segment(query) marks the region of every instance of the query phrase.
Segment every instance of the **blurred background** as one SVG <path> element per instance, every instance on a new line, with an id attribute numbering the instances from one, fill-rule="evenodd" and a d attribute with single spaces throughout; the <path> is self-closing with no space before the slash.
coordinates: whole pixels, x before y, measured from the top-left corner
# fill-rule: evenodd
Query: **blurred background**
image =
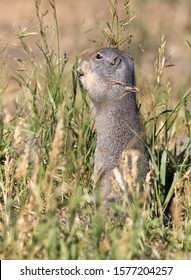
<path id="1" fill-rule="evenodd" d="M 129 33 L 133 35 L 129 52 L 135 58 L 137 82 L 138 86 L 144 90 L 148 87 L 154 76 L 154 66 L 158 53 L 158 49 L 163 35 L 166 42 L 165 49 L 165 54 L 166 58 L 170 58 L 170 63 L 175 66 L 165 68 L 166 80 L 169 80 L 174 91 L 175 98 L 180 98 L 190 86 L 191 66 L 191 48 L 188 43 L 191 42 L 191 7 L 190 0 L 135 0 L 130 1 L 131 9 L 135 16 L 130 25 Z M 108 0 L 98 0 L 94 1 L 84 0 L 77 1 L 65 0 L 55 0 L 57 9 L 57 13 L 60 36 L 60 45 L 62 53 L 66 52 L 69 58 L 69 65 L 74 65 L 77 57 L 85 56 L 95 49 L 105 45 L 102 32 L 106 27 L 106 22 L 111 22 L 111 17 Z M 28 39 L 29 44 L 37 58 L 41 59 L 39 50 L 36 44 L 38 39 L 36 33 L 38 28 L 35 10 L 35 4 L 33 0 L 1 0 L 0 5 L 0 47 L 1 57 L 0 84 L 1 92 L 5 91 L 5 86 L 7 95 L 1 95 L 1 103 L 10 105 L 10 99 L 15 98 L 17 90 L 15 85 L 6 81 L 2 68 L 7 66 L 9 63 L 14 67 L 14 60 L 25 59 L 24 54 L 20 47 L 20 43 L 18 39 L 19 30 L 31 33 Z M 55 24 L 49 1 L 43 0 L 41 3 L 41 12 L 45 12 L 44 21 L 50 30 L 50 34 L 54 33 L 54 28 Z M 118 0 L 119 10 L 123 8 L 123 0 Z M 54 43 L 55 39 L 53 35 L 49 35 L 50 42 Z"/>

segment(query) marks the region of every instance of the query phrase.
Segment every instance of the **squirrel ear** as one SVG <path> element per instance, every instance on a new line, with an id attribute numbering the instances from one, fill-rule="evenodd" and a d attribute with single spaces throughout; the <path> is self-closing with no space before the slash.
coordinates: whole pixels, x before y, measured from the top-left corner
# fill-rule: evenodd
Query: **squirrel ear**
<path id="1" fill-rule="evenodd" d="M 121 58 L 118 56 L 116 56 L 111 63 L 111 65 L 117 65 L 121 62 Z"/>

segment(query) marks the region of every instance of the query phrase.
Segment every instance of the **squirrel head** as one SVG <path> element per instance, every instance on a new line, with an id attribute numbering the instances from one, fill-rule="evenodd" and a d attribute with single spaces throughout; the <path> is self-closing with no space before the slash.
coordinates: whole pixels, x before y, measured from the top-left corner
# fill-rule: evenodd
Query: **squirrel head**
<path id="1" fill-rule="evenodd" d="M 81 66 L 77 70 L 77 74 L 83 86 L 87 90 L 94 105 L 102 103 L 103 105 L 105 101 L 110 101 L 124 93 L 124 86 L 132 87 L 136 86 L 135 85 L 134 64 L 133 60 L 129 54 L 116 48 L 102 48 L 92 53 L 88 62 L 84 61 Z"/>

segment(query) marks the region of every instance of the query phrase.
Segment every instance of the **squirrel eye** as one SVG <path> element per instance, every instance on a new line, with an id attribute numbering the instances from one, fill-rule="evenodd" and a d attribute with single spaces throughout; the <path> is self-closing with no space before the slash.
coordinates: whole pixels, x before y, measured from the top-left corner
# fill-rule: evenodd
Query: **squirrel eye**
<path id="1" fill-rule="evenodd" d="M 96 54 L 96 59 L 100 59 L 103 58 L 101 54 L 99 53 Z"/>

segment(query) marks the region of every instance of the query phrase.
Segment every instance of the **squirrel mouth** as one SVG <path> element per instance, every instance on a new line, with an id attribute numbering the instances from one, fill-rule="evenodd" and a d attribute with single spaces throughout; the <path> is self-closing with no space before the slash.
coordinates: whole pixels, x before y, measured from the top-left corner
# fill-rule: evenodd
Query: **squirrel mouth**
<path id="1" fill-rule="evenodd" d="M 80 78 L 83 76 L 84 76 L 84 72 L 80 66 L 76 71 L 76 73 L 79 79 Z"/>

